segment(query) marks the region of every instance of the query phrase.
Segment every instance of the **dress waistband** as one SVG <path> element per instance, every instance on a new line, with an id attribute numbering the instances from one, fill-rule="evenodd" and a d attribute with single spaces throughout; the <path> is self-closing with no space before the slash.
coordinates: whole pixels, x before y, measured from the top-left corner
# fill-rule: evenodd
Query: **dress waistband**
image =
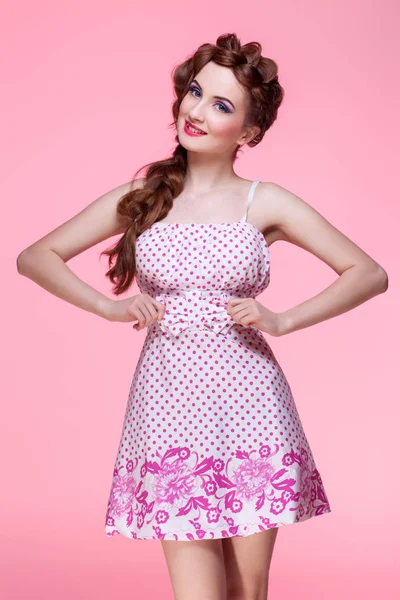
<path id="1" fill-rule="evenodd" d="M 176 339 L 181 333 L 188 329 L 208 329 L 218 334 L 226 335 L 232 326 L 236 323 L 233 319 L 227 312 L 227 305 L 230 298 L 236 298 L 241 296 L 230 291 L 212 290 L 193 289 L 189 290 L 175 290 L 168 292 L 163 292 L 157 293 L 154 298 L 167 306 L 162 320 L 154 323 L 163 330 L 165 334 L 169 334 L 172 339 Z"/>

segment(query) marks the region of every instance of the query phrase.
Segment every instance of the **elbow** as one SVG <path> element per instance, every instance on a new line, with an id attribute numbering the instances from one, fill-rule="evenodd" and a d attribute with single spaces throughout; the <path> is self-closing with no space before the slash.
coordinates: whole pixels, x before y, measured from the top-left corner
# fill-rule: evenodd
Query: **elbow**
<path id="1" fill-rule="evenodd" d="M 381 265 L 377 265 L 376 274 L 378 293 L 383 293 L 387 291 L 388 289 L 388 275 Z"/>
<path id="2" fill-rule="evenodd" d="M 25 249 L 18 255 L 16 263 L 17 265 L 17 270 L 19 274 L 25 275 L 27 266 L 29 262 L 30 258 L 29 257 L 29 248 Z"/>
<path id="3" fill-rule="evenodd" d="M 384 274 L 385 276 L 383 284 L 383 287 L 382 292 L 386 292 L 388 289 L 388 285 L 389 281 L 388 280 L 388 276 L 386 272 Z"/>
<path id="4" fill-rule="evenodd" d="M 358 265 L 357 264 L 359 275 L 359 282 L 364 281 L 364 285 L 371 295 L 370 297 L 386 292 L 388 288 L 388 274 L 380 264 L 375 262 L 370 262 Z"/>
<path id="5" fill-rule="evenodd" d="M 23 271 L 24 265 L 26 261 L 26 250 L 24 250 L 18 255 L 16 263 L 17 265 L 17 270 L 19 274 L 23 274 Z"/>

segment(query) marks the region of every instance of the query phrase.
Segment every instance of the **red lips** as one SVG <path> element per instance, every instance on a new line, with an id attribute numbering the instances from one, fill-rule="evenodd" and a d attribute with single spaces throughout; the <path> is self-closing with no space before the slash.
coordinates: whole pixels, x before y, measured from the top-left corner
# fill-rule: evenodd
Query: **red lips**
<path id="1" fill-rule="evenodd" d="M 199 134 L 205 134 L 207 133 L 197 127 L 189 121 L 187 120 L 185 120 L 185 124 L 186 126 L 189 125 L 195 129 L 195 130 L 199 132 Z"/>

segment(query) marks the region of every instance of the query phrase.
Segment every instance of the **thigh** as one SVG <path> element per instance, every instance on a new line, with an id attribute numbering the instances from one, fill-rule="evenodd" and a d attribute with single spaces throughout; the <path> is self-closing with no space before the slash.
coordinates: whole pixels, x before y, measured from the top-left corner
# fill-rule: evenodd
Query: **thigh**
<path id="1" fill-rule="evenodd" d="M 205 540 L 183 541 L 165 540 L 161 541 L 176 600 L 225 600 L 226 594 L 225 565 L 221 539 Z"/>
<path id="2" fill-rule="evenodd" d="M 261 597 L 265 598 L 268 588 L 268 580 L 271 561 L 274 547 L 278 531 L 278 528 L 271 528 L 271 529 L 243 537 L 237 536 L 223 539 L 222 543 L 225 563 L 226 578 L 228 587 L 228 598 L 257 598 Z"/>

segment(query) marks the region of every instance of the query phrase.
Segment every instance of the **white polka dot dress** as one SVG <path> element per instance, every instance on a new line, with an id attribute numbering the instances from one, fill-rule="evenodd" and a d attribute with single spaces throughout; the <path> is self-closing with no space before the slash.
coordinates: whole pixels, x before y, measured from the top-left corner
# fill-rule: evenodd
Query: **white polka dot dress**
<path id="1" fill-rule="evenodd" d="M 235 322 L 226 311 L 229 298 L 259 296 L 270 282 L 270 252 L 262 233 L 246 219 L 258 181 L 250 187 L 246 213 L 241 221 L 229 223 L 155 223 L 138 237 L 136 251 L 138 288 L 166 305 L 165 318 L 149 327 L 131 384 L 106 514 L 106 535 L 121 534 L 133 539 L 196 540 L 248 535 L 272 528 L 303 521 L 330 511 L 330 506 L 299 417 L 289 384 L 263 333 L 254 326 L 245 327 Z"/>

